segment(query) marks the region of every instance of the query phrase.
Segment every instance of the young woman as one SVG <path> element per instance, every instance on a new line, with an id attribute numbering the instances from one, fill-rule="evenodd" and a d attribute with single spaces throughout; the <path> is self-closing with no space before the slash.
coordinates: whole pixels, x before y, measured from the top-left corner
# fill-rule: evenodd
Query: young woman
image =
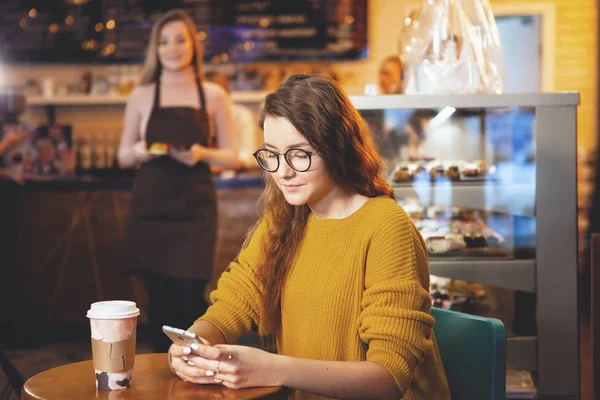
<path id="1" fill-rule="evenodd" d="M 297 398 L 448 399 L 449 391 L 432 328 L 434 321 L 430 314 L 428 257 L 424 243 L 409 217 L 394 200 L 392 189 L 381 174 L 381 160 L 375 149 L 366 125 L 343 91 L 334 81 L 321 76 L 293 75 L 264 100 L 260 124 L 264 131 L 265 147 L 254 153 L 259 165 L 268 172 L 264 197 L 264 215 L 237 258 L 219 280 L 218 287 L 211 295 L 213 306 L 189 329 L 208 341 L 191 348 L 172 346 L 169 354 L 173 371 L 182 379 L 199 384 L 220 383 L 230 388 L 281 385 L 298 390 Z M 255 328 L 261 334 L 275 334 L 277 355 L 254 348 L 234 345 L 239 337 Z"/>
<path id="2" fill-rule="evenodd" d="M 170 342 L 160 329 L 163 324 L 178 326 L 186 325 L 197 317 L 198 308 L 206 310 L 207 306 L 203 296 L 205 283 L 209 280 L 216 241 L 216 209 L 215 192 L 209 166 L 233 167 L 238 163 L 229 102 L 223 90 L 215 84 L 202 82 L 202 54 L 193 21 L 182 11 L 175 10 L 167 13 L 155 23 L 151 33 L 141 84 L 131 95 L 126 108 L 123 131 L 118 157 L 121 167 L 132 167 L 141 164 L 135 179 L 132 201 L 125 231 L 123 268 L 126 273 L 140 274 L 144 277 L 149 297 L 149 319 L 155 351 L 166 351 Z M 213 131 L 219 148 L 210 148 Z M 168 146 L 177 151 L 165 151 Z"/>

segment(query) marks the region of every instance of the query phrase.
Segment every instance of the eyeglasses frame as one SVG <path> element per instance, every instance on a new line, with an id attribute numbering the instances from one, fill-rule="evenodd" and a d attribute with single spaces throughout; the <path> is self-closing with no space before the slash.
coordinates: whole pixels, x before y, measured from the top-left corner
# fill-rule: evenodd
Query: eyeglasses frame
<path id="1" fill-rule="evenodd" d="M 277 152 L 266 148 L 260 148 L 252 154 L 256 160 L 259 166 L 264 170 L 272 173 L 278 171 L 281 164 L 280 159 L 281 155 L 290 168 L 297 172 L 305 172 L 309 170 L 312 164 L 312 156 L 318 154 L 318 152 L 312 152 L 304 149 L 296 148 L 290 148 L 284 153 Z M 307 154 L 309 158 L 308 168 L 301 170 L 294 167 L 291 162 L 287 158 L 287 154 L 291 151 L 301 151 Z M 273 170 L 269 170 L 264 167 L 260 162 L 258 158 L 258 153 L 261 151 L 267 151 L 277 156 L 277 167 Z"/>

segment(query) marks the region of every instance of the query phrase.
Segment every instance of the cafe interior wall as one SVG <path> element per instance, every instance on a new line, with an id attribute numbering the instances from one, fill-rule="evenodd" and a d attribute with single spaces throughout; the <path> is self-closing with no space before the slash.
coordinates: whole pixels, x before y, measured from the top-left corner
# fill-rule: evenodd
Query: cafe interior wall
<path id="1" fill-rule="evenodd" d="M 529 0 L 525 2 L 513 0 L 491 0 L 495 13 L 510 14 L 532 14 L 541 13 L 545 16 L 551 16 L 541 23 L 547 30 L 549 25 L 555 25 L 543 37 L 544 45 L 548 44 L 546 51 L 555 54 L 542 68 L 550 69 L 551 74 L 543 79 L 543 91 L 577 91 L 581 93 L 581 105 L 578 111 L 578 143 L 581 148 L 592 150 L 596 144 L 595 134 L 597 121 L 596 108 L 598 40 L 596 36 L 598 9 L 596 0 Z M 336 73 L 345 89 L 351 94 L 362 94 L 366 84 L 376 84 L 379 65 L 384 58 L 398 52 L 400 30 L 405 16 L 410 9 L 419 5 L 421 1 L 381 0 L 370 0 L 368 10 L 368 56 L 365 60 L 340 62 L 333 65 L 302 63 L 287 64 L 284 68 L 288 71 L 297 71 L 305 69 L 320 70 L 331 67 Z M 100 71 L 107 69 L 106 65 L 54 64 L 7 64 L 0 67 L 0 80 L 8 84 L 23 84 L 27 78 L 35 77 L 39 79 L 50 75 L 57 82 L 73 83 L 85 70 Z M 58 123 L 72 123 L 75 133 L 93 129 L 120 130 L 123 109 L 121 105 L 96 107 L 60 107 L 56 114 Z M 22 118 L 33 123 L 45 123 L 46 117 L 43 109 L 31 107 Z M 282 64 L 259 64 L 258 69 L 280 69 Z"/>

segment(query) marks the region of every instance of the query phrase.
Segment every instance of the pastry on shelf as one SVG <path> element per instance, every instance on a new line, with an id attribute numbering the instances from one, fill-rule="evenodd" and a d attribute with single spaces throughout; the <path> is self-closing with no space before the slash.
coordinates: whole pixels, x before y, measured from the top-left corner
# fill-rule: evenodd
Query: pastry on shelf
<path id="1" fill-rule="evenodd" d="M 472 162 L 476 165 L 477 165 L 481 173 L 485 175 L 488 169 L 488 166 L 486 161 L 482 160 L 476 160 Z"/>
<path id="2" fill-rule="evenodd" d="M 437 168 L 435 169 L 431 169 L 429 173 L 431 180 L 435 180 L 439 177 L 443 176 L 443 169 L 441 168 Z"/>
<path id="3" fill-rule="evenodd" d="M 444 173 L 444 177 L 445 176 L 453 181 L 457 181 L 460 180 L 460 171 L 458 166 L 454 165 L 450 165 L 449 167 L 445 169 Z"/>
<path id="4" fill-rule="evenodd" d="M 471 178 L 485 177 L 487 173 L 487 163 L 481 159 L 476 161 L 468 162 L 461 165 L 460 172 L 464 177 Z"/>
<path id="5" fill-rule="evenodd" d="M 431 180 L 435 180 L 439 177 L 445 177 L 443 165 L 437 165 L 439 166 L 435 166 L 430 169 L 429 168 L 429 173 Z"/>
<path id="6" fill-rule="evenodd" d="M 408 166 L 400 166 L 394 171 L 392 180 L 397 183 L 408 182 L 412 180 L 412 177 L 409 169 Z"/>
<path id="7" fill-rule="evenodd" d="M 392 179 L 395 183 L 409 182 L 413 180 L 417 176 L 425 171 L 421 163 L 415 162 L 400 162 L 397 166 L 393 174 Z"/>
<path id="8" fill-rule="evenodd" d="M 488 243 L 486 239 L 483 235 L 479 234 L 467 234 L 469 235 L 464 235 L 464 241 L 466 245 L 466 248 L 480 248 L 487 247 Z"/>
<path id="9" fill-rule="evenodd" d="M 461 172 L 463 176 L 471 178 L 474 177 L 478 177 L 480 172 L 479 173 L 479 169 L 476 164 L 472 163 L 466 163 L 461 166 Z"/>
<path id="10" fill-rule="evenodd" d="M 458 232 L 464 235 L 469 235 L 473 236 L 474 235 L 481 234 L 486 227 L 484 221 L 472 219 L 474 220 L 467 219 L 469 220 L 452 220 L 450 223 L 454 232 Z"/>
<path id="11" fill-rule="evenodd" d="M 425 239 L 426 246 L 428 250 L 431 254 L 443 254 L 455 251 L 459 251 L 464 249 L 466 245 L 461 235 L 457 234 L 449 234 L 444 236 L 431 236 Z"/>

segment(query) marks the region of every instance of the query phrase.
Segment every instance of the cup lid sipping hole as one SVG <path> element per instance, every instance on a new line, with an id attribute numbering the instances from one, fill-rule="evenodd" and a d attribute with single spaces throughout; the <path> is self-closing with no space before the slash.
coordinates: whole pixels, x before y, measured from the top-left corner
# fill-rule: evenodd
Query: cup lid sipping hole
<path id="1" fill-rule="evenodd" d="M 115 300 L 113 301 L 104 301 L 93 303 L 87 313 L 87 318 L 100 319 L 121 319 L 139 316 L 140 310 L 136 307 L 136 303 L 132 301 Z"/>

